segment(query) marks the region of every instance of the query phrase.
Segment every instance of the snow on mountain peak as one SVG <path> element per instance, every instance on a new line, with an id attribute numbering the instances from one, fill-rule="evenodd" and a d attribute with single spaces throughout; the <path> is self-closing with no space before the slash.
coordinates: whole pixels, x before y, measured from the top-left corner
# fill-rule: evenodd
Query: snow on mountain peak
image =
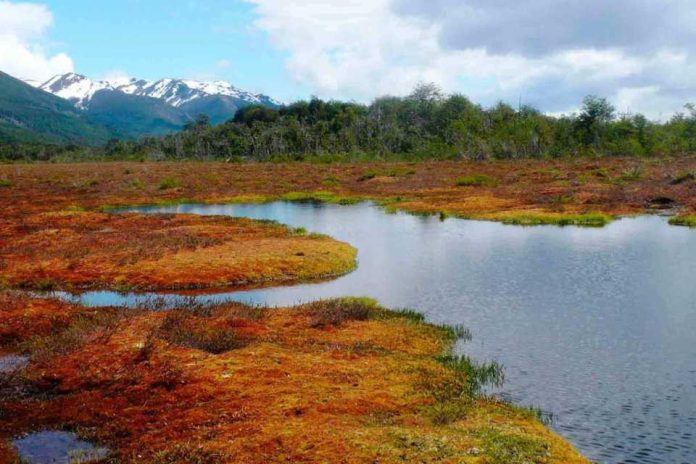
<path id="1" fill-rule="evenodd" d="M 93 81 L 85 76 L 73 73 L 55 76 L 38 87 L 43 90 L 70 101 L 80 108 L 85 108 L 96 92 L 107 89 L 113 90 L 113 86 L 109 82 L 103 81 Z"/>
<path id="2" fill-rule="evenodd" d="M 213 96 L 224 96 L 229 97 L 253 104 L 262 104 L 281 105 L 278 101 L 264 95 L 256 94 L 238 89 L 226 81 L 201 81 L 189 79 L 177 79 L 167 78 L 154 81 L 121 77 L 117 79 L 94 81 L 82 75 L 71 73 L 55 76 L 39 86 L 43 90 L 54 94 L 60 97 L 71 101 L 80 108 L 85 108 L 96 93 L 102 90 L 111 90 L 133 95 L 153 98 L 162 100 L 176 108 L 197 99 Z"/>

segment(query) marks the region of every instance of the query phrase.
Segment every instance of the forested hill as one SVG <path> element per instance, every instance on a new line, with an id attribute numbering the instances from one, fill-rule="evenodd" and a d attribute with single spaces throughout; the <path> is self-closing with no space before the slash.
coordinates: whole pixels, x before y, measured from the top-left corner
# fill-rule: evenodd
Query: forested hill
<path id="1" fill-rule="evenodd" d="M 276 108 L 253 105 L 242 109 L 228 122 L 214 127 L 205 115 L 186 125 L 183 131 L 162 137 L 148 137 L 135 141 L 112 140 L 101 150 L 80 151 L 79 156 L 94 156 L 110 158 L 261 160 L 295 160 L 318 159 L 324 160 L 409 159 L 503 159 L 595 155 L 601 156 L 628 155 L 642 156 L 696 152 L 696 107 L 687 104 L 684 110 L 667 121 L 654 122 L 641 115 L 618 114 L 605 99 L 590 96 L 586 98 L 577 114 L 557 117 L 546 115 L 529 106 L 512 107 L 502 102 L 487 109 L 460 95 L 444 95 L 434 85 L 421 85 L 408 97 L 382 97 L 367 105 L 355 103 L 314 99 Z M 35 158 L 35 150 L 0 147 L 0 158 Z M 42 150 L 44 159 L 52 155 Z"/>
<path id="2" fill-rule="evenodd" d="M 108 130 L 90 120 L 80 111 L 67 101 L 33 87 L 0 71 L 0 144 L 15 143 L 47 143 L 64 144 L 69 143 L 88 144 L 103 144 L 109 140 L 110 134 Z"/>
<path id="3" fill-rule="evenodd" d="M 229 159 L 246 158 L 255 160 L 324 158 L 329 159 L 349 159 L 398 157 L 416 159 L 471 159 L 547 157 L 587 155 L 651 155 L 696 152 L 696 110 L 693 105 L 686 105 L 684 112 L 665 122 L 654 122 L 641 115 L 619 115 L 605 99 L 590 96 L 585 99 L 579 112 L 570 116 L 550 117 L 529 106 L 517 108 L 501 103 L 491 108 L 482 108 L 461 95 L 444 96 L 434 85 L 421 85 L 408 98 L 386 97 L 378 99 L 369 105 L 315 99 L 299 102 L 277 109 L 252 106 L 240 110 L 232 121 L 212 128 L 204 117 L 191 124 L 181 133 L 157 139 L 146 139 L 134 145 L 112 145 L 114 153 L 134 152 L 171 158 L 206 158 Z"/>

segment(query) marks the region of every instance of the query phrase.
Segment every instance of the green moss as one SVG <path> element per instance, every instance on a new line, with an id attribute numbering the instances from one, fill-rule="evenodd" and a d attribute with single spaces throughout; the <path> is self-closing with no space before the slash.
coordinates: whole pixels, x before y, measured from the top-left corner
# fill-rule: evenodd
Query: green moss
<path id="1" fill-rule="evenodd" d="M 290 192 L 278 197 L 269 197 L 268 201 L 273 201 L 277 199 L 284 201 L 311 202 L 331 203 L 344 205 L 355 204 L 364 201 L 360 198 L 342 196 L 329 191 L 318 191 L 314 192 Z"/>
<path id="2" fill-rule="evenodd" d="M 377 177 L 378 173 L 374 170 L 368 170 L 360 176 L 357 180 L 361 182 L 373 179 L 373 178 Z"/>
<path id="3" fill-rule="evenodd" d="M 548 462 L 548 458 L 550 453 L 550 448 L 548 443 L 541 439 L 520 433 L 503 433 L 499 429 L 491 428 L 485 428 L 478 431 L 477 435 L 481 442 L 486 464 L 542 464 Z"/>
<path id="4" fill-rule="evenodd" d="M 602 213 L 569 214 L 557 213 L 540 214 L 529 213 L 525 214 L 516 214 L 497 216 L 492 220 L 499 220 L 505 224 L 525 226 L 548 225 L 568 226 L 571 225 L 585 227 L 602 227 L 613 221 L 612 216 Z"/>
<path id="5" fill-rule="evenodd" d="M 479 174 L 469 175 L 456 178 L 456 186 L 472 186 L 493 187 L 497 186 L 498 182 L 496 179 L 490 176 Z"/>
<path id="6" fill-rule="evenodd" d="M 340 179 L 337 177 L 333 175 L 328 175 L 323 179 L 322 184 L 328 186 L 335 186 L 340 184 Z"/>
<path id="7" fill-rule="evenodd" d="M 696 228 L 696 215 L 685 215 L 683 216 L 676 216 L 669 219 L 669 224 L 676 226 L 683 226 L 691 228 Z"/>
<path id="8" fill-rule="evenodd" d="M 168 177 L 164 179 L 158 184 L 158 189 L 161 190 L 166 190 L 176 188 L 179 186 L 179 180 L 173 177 Z"/>

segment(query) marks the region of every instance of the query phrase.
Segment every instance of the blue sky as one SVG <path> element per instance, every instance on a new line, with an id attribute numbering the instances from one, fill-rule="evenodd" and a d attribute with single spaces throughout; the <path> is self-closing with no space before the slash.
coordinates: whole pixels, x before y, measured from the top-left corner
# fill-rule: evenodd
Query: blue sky
<path id="1" fill-rule="evenodd" d="M 44 2 L 53 13 L 54 24 L 50 34 L 52 49 L 64 51 L 73 59 L 76 71 L 94 78 L 122 72 L 134 77 L 153 79 L 165 77 L 216 78 L 227 80 L 244 89 L 262 91 L 285 100 L 306 97 L 310 90 L 298 82 L 288 79 L 284 67 L 285 53 L 270 46 L 267 34 L 253 26 L 254 15 L 250 4 L 234 0 L 212 0 L 200 1 L 178 0 L 49 0 Z"/>
<path id="2" fill-rule="evenodd" d="M 420 82 L 434 82 L 450 93 L 461 93 L 486 106 L 502 102 L 530 104 L 548 113 L 574 112 L 586 94 L 605 96 L 622 112 L 641 112 L 652 118 L 664 118 L 681 110 L 686 102 L 696 102 L 696 6 L 695 0 L 646 1 L 626 0 L 118 0 L 0 0 L 0 69 L 18 77 L 45 80 L 58 73 L 74 71 L 98 79 L 118 73 L 149 79 L 171 77 L 226 80 L 241 88 L 261 92 L 285 101 L 314 96 L 367 102 L 380 95 L 406 95 Z"/>

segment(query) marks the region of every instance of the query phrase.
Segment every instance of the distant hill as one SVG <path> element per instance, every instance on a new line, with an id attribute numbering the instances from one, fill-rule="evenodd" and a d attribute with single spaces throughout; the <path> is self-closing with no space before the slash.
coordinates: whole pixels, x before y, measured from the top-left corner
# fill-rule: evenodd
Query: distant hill
<path id="1" fill-rule="evenodd" d="M 179 131 L 201 114 L 206 114 L 213 125 L 220 124 L 234 117 L 238 110 L 250 105 L 261 105 L 271 108 L 279 108 L 281 104 L 270 97 L 241 90 L 224 81 L 207 82 L 177 79 L 164 79 L 153 81 L 132 79 L 118 82 L 94 81 L 84 76 L 73 73 L 55 76 L 42 84 L 32 81 L 24 82 L 0 72 L 0 143 L 14 142 L 101 144 L 114 137 L 135 139 L 145 136 L 161 136 Z"/>
<path id="2" fill-rule="evenodd" d="M 90 119 L 110 129 L 115 136 L 121 138 L 138 138 L 144 136 L 153 136 L 164 135 L 181 130 L 186 123 L 192 121 L 192 117 L 181 109 L 173 107 L 158 99 L 140 96 L 131 95 L 112 90 L 99 90 L 91 98 L 85 111 Z"/>
<path id="3" fill-rule="evenodd" d="M 138 116 L 144 116 L 143 111 L 146 106 L 154 106 L 150 103 L 139 102 L 138 98 L 115 98 L 115 93 L 149 99 L 154 99 L 171 108 L 167 121 L 172 122 L 178 118 L 194 118 L 201 113 L 207 115 L 213 124 L 219 124 L 233 118 L 237 111 L 244 107 L 255 104 L 276 108 L 280 107 L 281 103 L 265 95 L 241 90 L 224 81 L 213 81 L 209 82 L 186 79 L 162 79 L 154 81 L 139 79 L 131 79 L 127 81 L 94 81 L 85 76 L 73 73 L 55 76 L 38 87 L 43 90 L 70 101 L 79 108 L 91 112 L 94 106 L 93 102 L 97 95 L 110 90 L 112 97 L 108 100 L 119 103 L 119 112 L 125 115 L 127 108 L 122 105 L 127 101 L 139 107 L 134 109 Z M 108 109 L 105 101 L 100 101 L 98 111 L 103 115 Z M 156 106 L 158 114 L 152 115 L 152 119 L 159 119 L 163 111 L 161 106 Z M 167 125 L 155 125 L 156 134 L 160 134 Z M 174 124 L 169 131 L 181 129 Z M 177 117 L 174 109 L 181 109 Z M 118 127 L 120 131 L 126 127 Z"/>
<path id="4" fill-rule="evenodd" d="M 89 116 L 69 102 L 34 87 L 22 81 L 0 71 L 0 143 L 19 143 L 34 142 L 63 144 L 68 143 L 75 143 L 93 145 L 105 143 L 111 136 L 110 131 L 91 120 Z"/>
<path id="5" fill-rule="evenodd" d="M 216 125 L 223 123 L 234 117 L 238 110 L 252 104 L 234 97 L 217 95 L 212 95 L 192 100 L 180 106 L 181 109 L 189 114 L 194 115 L 204 114 L 208 116 L 211 124 Z"/>

